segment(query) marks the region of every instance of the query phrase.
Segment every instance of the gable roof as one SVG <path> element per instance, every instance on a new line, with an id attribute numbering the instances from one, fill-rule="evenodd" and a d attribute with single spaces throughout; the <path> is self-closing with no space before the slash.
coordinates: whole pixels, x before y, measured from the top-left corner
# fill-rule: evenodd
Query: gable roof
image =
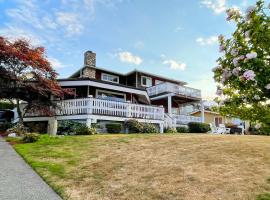
<path id="1" fill-rule="evenodd" d="M 208 113 L 218 115 L 220 115 L 220 113 L 208 110 L 204 110 L 204 113 Z M 190 113 L 191 115 L 196 113 L 200 113 L 201 111 L 202 110 L 198 110 Z"/>
<path id="2" fill-rule="evenodd" d="M 170 78 L 158 75 L 143 71 L 135 69 L 127 73 L 121 73 L 114 71 L 110 70 L 100 67 L 95 67 L 87 66 L 87 67 L 100 70 L 110 73 L 115 74 L 121 76 L 127 76 L 137 72 L 137 73 L 141 73 L 147 75 L 156 77 L 162 79 L 170 81 L 175 82 L 181 85 L 185 85 L 188 83 L 181 81 Z M 75 78 L 75 77 L 80 75 L 80 71 L 84 69 L 85 68 L 86 68 L 86 66 L 81 68 L 71 75 L 69 78 Z"/>

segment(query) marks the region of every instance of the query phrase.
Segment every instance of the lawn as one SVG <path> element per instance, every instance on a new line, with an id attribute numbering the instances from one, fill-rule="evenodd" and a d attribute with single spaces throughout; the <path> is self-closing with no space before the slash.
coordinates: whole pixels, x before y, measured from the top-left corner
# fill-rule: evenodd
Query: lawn
<path id="1" fill-rule="evenodd" d="M 260 136 L 231 136 L 187 134 L 151 134 L 146 135 L 106 135 L 84 136 L 75 136 L 56 138 L 43 137 L 39 142 L 31 144 L 16 144 L 14 147 L 51 186 L 66 199 L 102 200 L 121 199 L 135 200 L 162 199 L 179 199 L 198 200 L 202 199 L 211 200 L 217 199 L 228 200 L 269 199 L 270 185 L 270 137 Z"/>

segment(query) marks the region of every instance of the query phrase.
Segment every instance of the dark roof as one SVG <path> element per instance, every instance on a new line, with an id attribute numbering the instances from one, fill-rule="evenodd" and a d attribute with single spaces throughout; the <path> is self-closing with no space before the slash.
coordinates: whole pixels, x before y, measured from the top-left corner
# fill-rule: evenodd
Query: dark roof
<path id="1" fill-rule="evenodd" d="M 110 73 L 116 74 L 122 76 L 127 76 L 137 72 L 139 73 L 143 73 L 143 74 L 156 77 L 162 79 L 167 80 L 178 83 L 178 84 L 182 85 L 186 85 L 188 83 L 181 81 L 170 78 L 162 76 L 147 72 L 135 69 L 129 72 L 124 74 L 125 73 L 121 73 L 105 69 L 106 68 L 96 67 L 92 67 L 88 66 L 88 67 L 104 71 Z M 82 67 L 69 77 L 72 78 L 76 77 L 74 76 L 78 76 L 80 75 L 80 71 L 86 67 Z"/>

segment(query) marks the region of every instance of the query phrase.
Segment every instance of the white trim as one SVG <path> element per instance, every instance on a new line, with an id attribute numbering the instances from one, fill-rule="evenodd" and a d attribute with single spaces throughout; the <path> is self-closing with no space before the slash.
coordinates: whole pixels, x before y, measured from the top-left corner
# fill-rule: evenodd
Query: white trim
<path id="1" fill-rule="evenodd" d="M 152 85 L 152 77 L 145 76 L 141 76 L 141 81 L 141 85 L 145 87 L 151 87 Z M 147 85 L 147 79 L 150 79 L 151 83 L 151 85 Z M 145 78 L 146 78 L 146 85 L 143 84 L 143 80 L 142 79 Z"/>
<path id="2" fill-rule="evenodd" d="M 135 118 L 130 118 L 113 116 L 95 115 L 70 115 L 66 116 L 56 116 L 55 118 L 58 120 L 85 120 L 90 118 L 91 119 L 96 120 L 100 120 L 117 121 L 125 121 L 129 119 L 136 119 L 136 121 L 148 123 L 154 123 L 158 124 L 160 123 L 164 123 L 164 121 L 162 120 L 147 119 Z M 24 120 L 25 122 L 38 121 L 47 121 L 51 118 L 49 117 L 25 117 Z"/>
<path id="3" fill-rule="evenodd" d="M 156 100 L 165 98 L 169 96 L 175 96 L 175 94 L 171 93 L 167 94 L 166 94 L 159 96 L 151 98 L 151 100 Z"/>
<path id="4" fill-rule="evenodd" d="M 114 83 L 119 83 L 119 76 L 106 73 L 101 73 L 101 80 Z M 114 77 L 112 78 L 117 78 L 117 82 L 112 81 L 104 79 L 103 77 L 104 75 Z"/>
<path id="5" fill-rule="evenodd" d="M 96 99 L 98 96 L 98 92 L 103 92 L 111 94 L 122 95 L 123 96 L 125 101 L 126 101 L 126 94 L 124 93 L 114 92 L 106 90 L 104 90 L 96 89 Z"/>

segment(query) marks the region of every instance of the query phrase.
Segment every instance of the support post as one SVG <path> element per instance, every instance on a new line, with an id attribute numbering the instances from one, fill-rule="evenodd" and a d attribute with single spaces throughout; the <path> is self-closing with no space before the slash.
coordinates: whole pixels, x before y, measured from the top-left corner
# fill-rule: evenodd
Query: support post
<path id="1" fill-rule="evenodd" d="M 48 124 L 47 131 L 48 135 L 56 136 L 57 134 L 58 123 L 56 117 L 52 117 L 48 120 Z"/>
<path id="2" fill-rule="evenodd" d="M 160 131 L 160 133 L 164 133 L 164 123 L 160 123 L 159 125 Z"/>
<path id="3" fill-rule="evenodd" d="M 87 118 L 86 121 L 86 126 L 89 128 L 91 128 L 91 118 Z"/>
<path id="4" fill-rule="evenodd" d="M 204 106 L 204 102 L 202 99 L 200 103 L 201 103 L 201 120 L 203 124 L 205 121 L 205 116 L 204 113 L 205 115 L 204 111 L 205 113 Z"/>
<path id="5" fill-rule="evenodd" d="M 170 94 L 168 97 L 168 115 L 171 116 L 172 112 L 172 97 Z"/>

